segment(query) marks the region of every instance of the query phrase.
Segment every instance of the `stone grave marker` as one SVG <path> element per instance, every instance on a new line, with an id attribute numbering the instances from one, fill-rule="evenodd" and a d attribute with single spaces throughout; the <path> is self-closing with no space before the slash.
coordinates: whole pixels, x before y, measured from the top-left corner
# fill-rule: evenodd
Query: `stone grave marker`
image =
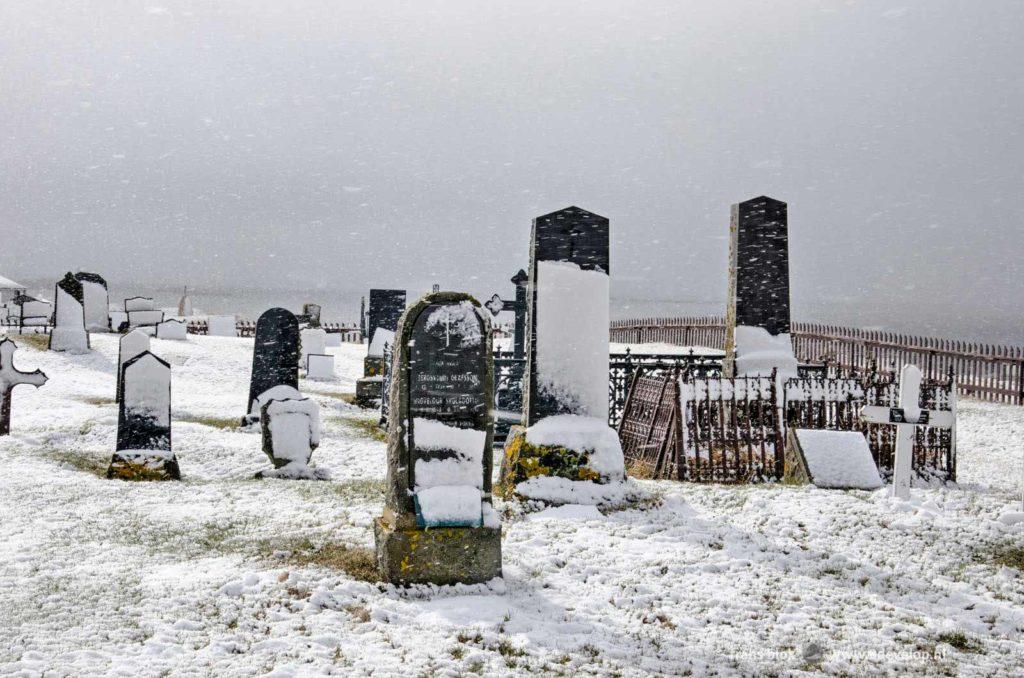
<path id="1" fill-rule="evenodd" d="M 124 301 L 124 309 L 125 313 L 130 313 L 134 311 L 154 311 L 154 302 L 152 298 L 137 296 L 136 297 L 126 298 Z"/>
<path id="2" fill-rule="evenodd" d="M 209 316 L 207 321 L 208 325 L 208 336 L 234 337 L 238 336 L 236 320 L 234 316 L 220 315 L 218 316 Z"/>
<path id="3" fill-rule="evenodd" d="M 115 402 L 120 402 L 123 394 L 123 371 L 126 364 L 135 357 L 150 350 L 150 336 L 141 330 L 134 330 L 120 337 L 119 344 L 118 368 L 117 372 Z"/>
<path id="4" fill-rule="evenodd" d="M 318 328 L 301 329 L 300 336 L 300 363 L 304 368 L 307 363 L 307 356 L 311 354 L 326 354 L 326 334 L 325 330 Z"/>
<path id="5" fill-rule="evenodd" d="M 952 428 L 955 424 L 955 416 L 953 412 L 945 410 L 928 410 L 920 407 L 922 373 L 916 365 L 908 364 L 901 369 L 898 402 L 898 407 L 894 408 L 870 405 L 862 407 L 860 415 L 862 420 L 871 423 L 896 425 L 897 430 L 893 477 L 892 497 L 905 500 L 910 499 L 911 478 L 913 461 L 912 454 L 917 426 L 928 426 L 941 428 Z"/>
<path id="6" fill-rule="evenodd" d="M 406 294 L 405 290 L 385 289 L 371 289 L 370 293 L 367 325 L 368 339 L 372 343 L 374 333 L 379 327 L 394 333 L 399 319 L 405 309 L 406 303 Z"/>
<path id="7" fill-rule="evenodd" d="M 120 400 L 116 451 L 107 472 L 107 477 L 129 480 L 180 480 L 178 463 L 172 450 L 171 435 L 171 372 L 169 363 L 146 351 L 129 360 L 123 368 L 123 392 Z"/>
<path id="8" fill-rule="evenodd" d="M 329 354 L 316 354 L 312 353 L 307 355 L 306 376 L 307 379 L 317 381 L 330 381 L 335 379 L 334 362 L 334 356 Z"/>
<path id="9" fill-rule="evenodd" d="M 107 283 L 103 277 L 95 273 L 79 272 L 74 275 L 83 288 L 83 302 L 86 331 L 110 332 L 109 311 L 109 297 Z"/>
<path id="10" fill-rule="evenodd" d="M 31 372 L 23 372 L 17 369 L 14 364 L 14 354 L 17 348 L 16 344 L 8 338 L 0 339 L 0 437 L 10 434 L 11 403 L 13 388 L 18 385 L 23 384 L 33 385 L 37 388 L 45 384 L 48 378 L 41 370 L 37 369 Z"/>
<path id="11" fill-rule="evenodd" d="M 49 343 L 50 350 L 74 353 L 84 353 L 89 351 L 90 347 L 89 335 L 85 327 L 84 302 L 84 291 L 81 284 L 69 271 L 55 287 L 55 302 L 54 326 L 51 332 Z"/>
<path id="12" fill-rule="evenodd" d="M 246 417 L 243 418 L 243 424 L 249 424 L 259 420 L 260 412 L 257 400 L 259 396 L 275 386 L 284 385 L 297 390 L 298 384 L 299 356 L 299 326 L 297 318 L 288 310 L 281 308 L 273 308 L 264 312 L 257 321 L 255 336 L 251 376 Z"/>
<path id="13" fill-rule="evenodd" d="M 426 295 L 403 314 L 396 339 L 389 398 L 392 410 L 388 435 L 388 462 L 385 511 L 374 525 L 378 561 L 385 579 L 397 584 L 430 583 L 440 585 L 484 582 L 501 575 L 500 522 L 491 505 L 493 370 L 489 321 L 476 301 L 467 294 L 445 292 Z"/>
<path id="14" fill-rule="evenodd" d="M 568 482 L 621 482 L 624 477 L 624 462 L 618 437 L 608 424 L 609 300 L 609 219 L 574 206 L 534 219 L 530 248 L 531 290 L 527 297 L 528 324 L 524 386 L 523 426 L 511 427 L 505 446 L 499 492 L 507 497 L 515 496 L 557 502 L 554 486 L 561 483 L 544 483 L 540 476 L 553 476 Z"/>
<path id="15" fill-rule="evenodd" d="M 113 332 L 123 332 L 129 330 L 128 321 L 128 314 L 122 311 L 110 311 L 109 316 L 111 328 Z"/>
<path id="16" fill-rule="evenodd" d="M 156 328 L 160 323 L 164 321 L 164 312 L 159 310 L 140 310 L 136 311 L 129 311 L 127 314 L 128 323 L 130 328 Z"/>
<path id="17" fill-rule="evenodd" d="M 321 308 L 320 304 L 308 303 L 303 304 L 302 314 L 306 321 L 309 327 L 318 328 L 321 326 Z"/>
<path id="18" fill-rule="evenodd" d="M 790 332 L 790 296 L 787 203 L 765 196 L 732 205 L 730 226 L 729 275 L 726 318 L 726 355 L 723 365 L 725 375 L 768 376 L 774 367 L 783 376 L 796 376 L 797 361 L 793 354 Z"/>
<path id="19" fill-rule="evenodd" d="M 787 481 L 804 484 L 808 483 L 825 489 L 853 489 L 872 490 L 881 487 L 883 483 L 864 434 L 858 431 L 816 430 L 790 428 L 787 437 L 785 464 L 785 477 Z"/>
<path id="20" fill-rule="evenodd" d="M 256 473 L 256 478 L 308 479 L 323 480 L 330 478 L 328 471 L 308 466 L 312 453 L 320 444 L 320 425 L 319 408 L 314 400 L 299 396 L 280 398 L 267 397 L 262 405 L 260 414 L 263 450 L 271 461 L 275 469 Z"/>
<path id="21" fill-rule="evenodd" d="M 182 320 L 172 319 L 168 319 L 159 323 L 156 328 L 156 336 L 161 339 L 182 341 L 187 340 L 187 324 Z"/>

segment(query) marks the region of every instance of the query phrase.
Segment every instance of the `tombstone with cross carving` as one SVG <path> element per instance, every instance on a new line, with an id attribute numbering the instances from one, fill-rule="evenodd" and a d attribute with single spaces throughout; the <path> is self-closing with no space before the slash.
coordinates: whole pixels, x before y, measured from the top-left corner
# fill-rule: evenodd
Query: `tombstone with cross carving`
<path id="1" fill-rule="evenodd" d="M 910 490 L 912 470 L 912 454 L 917 426 L 926 426 L 940 428 L 952 428 L 955 424 L 955 416 L 953 412 L 945 410 L 928 410 L 920 407 L 920 400 L 922 373 L 915 365 L 907 364 L 901 369 L 898 403 L 898 407 L 892 408 L 881 406 L 863 406 L 860 415 L 863 421 L 876 424 L 894 424 L 897 428 L 892 497 L 905 500 L 910 498 Z"/>
<path id="2" fill-rule="evenodd" d="M 46 383 L 48 378 L 42 371 L 37 369 L 32 372 L 22 372 L 14 366 L 13 357 L 17 348 L 16 343 L 5 337 L 0 343 L 0 436 L 10 434 L 11 399 L 13 387 L 20 384 L 27 384 L 39 387 Z"/>

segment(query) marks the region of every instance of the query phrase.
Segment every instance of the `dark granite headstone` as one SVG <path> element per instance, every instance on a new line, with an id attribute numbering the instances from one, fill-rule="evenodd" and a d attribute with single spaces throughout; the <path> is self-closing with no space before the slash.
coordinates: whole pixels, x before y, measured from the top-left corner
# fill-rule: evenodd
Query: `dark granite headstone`
<path id="1" fill-rule="evenodd" d="M 0 342 L 0 436 L 8 435 L 10 431 L 11 405 L 12 392 L 14 385 L 27 384 L 39 387 L 46 383 L 47 377 L 42 371 L 37 369 L 32 372 L 22 372 L 15 367 L 13 363 L 14 354 L 17 348 L 16 344 L 8 338 L 3 338 Z"/>
<path id="2" fill-rule="evenodd" d="M 108 478 L 151 480 L 180 479 L 179 467 L 171 446 L 171 369 L 167 362 L 146 351 L 129 360 L 123 368 L 123 390 L 119 408 L 117 446 L 107 473 Z"/>
<path id="3" fill-rule="evenodd" d="M 726 371 L 731 374 L 735 345 L 735 327 L 740 326 L 761 327 L 774 336 L 791 332 L 787 203 L 765 196 L 761 196 L 747 201 L 734 204 L 731 209 L 729 283 L 726 319 Z"/>
<path id="4" fill-rule="evenodd" d="M 298 320 L 290 311 L 282 308 L 272 308 L 262 314 L 257 322 L 247 412 L 243 423 L 247 424 L 260 420 L 260 414 L 257 404 L 257 397 L 274 386 L 285 385 L 297 388 L 300 350 L 299 345 L 300 334 Z"/>
<path id="5" fill-rule="evenodd" d="M 477 302 L 467 294 L 440 292 L 423 297 L 403 314 L 398 329 L 391 366 L 387 485 L 384 515 L 374 523 L 378 558 L 385 579 L 398 584 L 431 583 L 436 584 L 479 583 L 501 575 L 500 525 L 491 505 L 493 374 L 490 327 Z"/>
<path id="6" fill-rule="evenodd" d="M 381 289 L 371 289 L 370 292 L 367 328 L 367 340 L 372 341 L 374 331 L 378 328 L 383 328 L 392 331 L 396 330 L 398 321 L 406 307 L 406 294 L 405 290 Z"/>
<path id="7" fill-rule="evenodd" d="M 567 384 L 556 394 L 546 388 L 548 375 L 542 374 L 538 356 L 538 320 L 539 314 L 538 291 L 548 283 L 538 272 L 545 262 L 562 262 L 576 265 L 581 270 L 610 274 L 609 251 L 609 219 L 574 206 L 534 219 L 531 238 L 530 259 L 532 289 L 528 296 L 526 345 L 527 367 L 524 377 L 524 424 L 529 427 L 544 417 L 557 414 L 578 414 L 602 417 L 600 403 L 594 402 L 589 406 L 576 400 L 576 390 L 594 391 L 592 384 Z M 593 308 L 576 308 L 573 315 L 551 318 L 552 322 L 564 324 L 566 341 L 575 341 L 574 337 L 588 339 L 589 335 L 581 337 L 580 333 L 600 331 L 607 346 L 608 323 L 600 318 L 607 318 L 609 300 L 605 297 Z M 607 351 L 605 347 L 603 356 L 593 356 L 585 381 L 608 380 Z M 580 326 L 578 332 L 568 329 L 573 322 L 604 323 L 604 328 Z M 602 415 L 607 416 L 607 402 Z M 571 374 L 570 379 L 582 376 Z"/>
<path id="8" fill-rule="evenodd" d="M 85 326 L 84 291 L 82 285 L 70 271 L 55 285 L 54 304 L 54 326 L 50 335 L 49 346 L 51 350 L 78 353 L 89 351 L 90 346 L 89 336 Z"/>

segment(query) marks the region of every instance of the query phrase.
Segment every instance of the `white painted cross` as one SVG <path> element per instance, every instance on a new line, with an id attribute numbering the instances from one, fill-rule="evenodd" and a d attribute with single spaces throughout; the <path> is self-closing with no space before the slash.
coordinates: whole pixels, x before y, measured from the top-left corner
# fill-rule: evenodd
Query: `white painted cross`
<path id="1" fill-rule="evenodd" d="M 38 387 L 46 383 L 48 377 L 39 369 L 32 372 L 21 372 L 13 365 L 13 355 L 17 348 L 16 344 L 8 338 L 4 338 L 0 343 L 0 436 L 10 434 L 11 397 L 13 387 L 20 384 L 29 384 Z"/>
<path id="2" fill-rule="evenodd" d="M 939 410 L 925 410 L 920 408 L 920 388 L 922 377 L 921 370 L 914 365 L 908 364 L 901 369 L 898 407 L 892 408 L 881 406 L 865 406 L 861 409 L 860 418 L 866 422 L 878 424 L 895 424 L 897 428 L 892 493 L 893 497 L 906 500 L 910 498 L 910 488 L 912 469 L 912 455 L 916 426 L 922 425 L 940 428 L 952 428 L 955 423 L 955 414 L 951 411 Z"/>

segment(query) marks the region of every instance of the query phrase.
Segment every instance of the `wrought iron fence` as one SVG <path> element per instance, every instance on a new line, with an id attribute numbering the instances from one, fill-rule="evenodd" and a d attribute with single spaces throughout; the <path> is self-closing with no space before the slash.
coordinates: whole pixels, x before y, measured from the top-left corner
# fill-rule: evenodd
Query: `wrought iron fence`
<path id="1" fill-rule="evenodd" d="M 987 344 L 811 323 L 794 322 L 791 331 L 796 357 L 802 362 L 826 361 L 856 374 L 894 373 L 904 364 L 916 364 L 928 378 L 941 379 L 952 371 L 959 393 L 989 401 L 1024 405 L 1024 347 Z M 656 342 L 724 349 L 725 333 L 724 319 L 720 317 L 659 317 L 612 321 L 610 331 L 611 341 L 631 343 Z"/>
<path id="2" fill-rule="evenodd" d="M 360 343 L 362 339 L 362 334 L 358 327 L 350 326 L 338 323 L 321 323 L 320 328 L 331 334 L 340 334 L 342 342 L 353 343 Z M 235 325 L 239 337 L 255 337 L 256 322 L 248 320 L 238 320 Z M 191 334 L 204 335 L 208 334 L 208 324 L 206 320 L 192 320 L 187 323 L 187 332 Z"/>

